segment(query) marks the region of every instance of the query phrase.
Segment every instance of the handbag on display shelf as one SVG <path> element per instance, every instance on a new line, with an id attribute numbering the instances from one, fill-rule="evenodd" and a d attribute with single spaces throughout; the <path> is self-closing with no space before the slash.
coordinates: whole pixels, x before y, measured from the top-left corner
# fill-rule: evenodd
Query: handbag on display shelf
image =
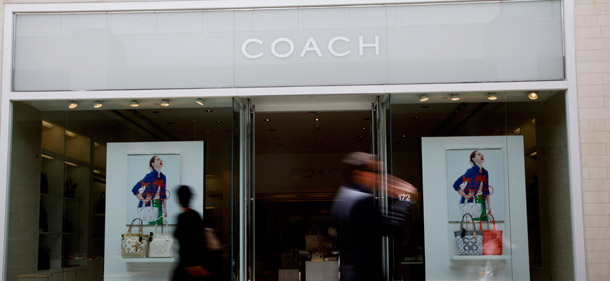
<path id="1" fill-rule="evenodd" d="M 483 246 L 483 238 L 482 231 L 477 231 L 474 222 L 474 220 L 471 215 L 467 213 L 463 215 L 460 224 L 460 230 L 454 232 L 457 248 L 457 255 L 481 255 Z M 463 226 L 464 221 L 467 215 L 468 217 L 469 215 L 473 229 L 472 231 L 466 230 Z"/>
<path id="2" fill-rule="evenodd" d="M 309 229 L 309 234 L 305 236 L 305 246 L 306 244 L 305 250 L 309 251 L 313 251 L 317 248 L 321 246 L 321 241 L 322 237 L 319 233 L 319 226 L 317 226 L 318 228 L 316 231 L 317 234 L 312 234 L 313 231 L 315 226 L 310 226 Z"/>
<path id="3" fill-rule="evenodd" d="M 141 218 L 136 218 L 132 220 L 127 233 L 122 234 L 121 245 L 121 253 L 122 257 L 128 257 L 143 258 L 147 257 L 149 245 L 149 235 L 143 234 L 143 222 Z M 132 233 L 132 229 L 134 222 L 138 221 L 139 220 L 140 224 L 138 233 Z"/>
<path id="4" fill-rule="evenodd" d="M 151 235 L 149 246 L 149 257 L 153 258 L 154 257 L 160 257 L 158 258 L 164 257 L 168 258 L 169 257 L 173 257 L 174 252 L 173 249 L 174 239 L 171 235 L 169 231 L 169 226 L 166 219 L 164 219 L 164 225 L 162 225 L 162 231 L 157 233 L 157 225 L 156 223 L 154 231 Z M 164 231 L 165 228 L 168 231 Z"/>
<path id="5" fill-rule="evenodd" d="M 496 230 L 496 226 L 495 219 L 492 214 L 487 214 L 488 218 L 491 218 L 493 222 L 493 230 L 489 230 L 489 219 L 487 222 L 487 230 L 483 230 L 482 226 L 482 222 L 480 222 L 480 228 L 482 232 L 483 236 L 483 247 L 482 251 L 483 255 L 502 255 L 502 250 L 503 245 L 502 241 L 503 237 L 503 230 Z"/>

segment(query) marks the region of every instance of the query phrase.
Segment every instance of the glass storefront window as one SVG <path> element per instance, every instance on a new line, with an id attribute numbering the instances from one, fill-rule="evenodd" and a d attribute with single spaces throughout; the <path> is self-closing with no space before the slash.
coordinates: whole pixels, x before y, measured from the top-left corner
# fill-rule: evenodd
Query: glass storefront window
<path id="1" fill-rule="evenodd" d="M 552 280 L 559 276 L 574 276 L 573 263 L 567 146 L 565 93 L 561 92 L 537 92 L 537 100 L 529 99 L 524 92 L 496 93 L 460 93 L 458 98 L 449 94 L 428 94 L 428 101 L 421 96 L 391 95 L 391 172 L 396 176 L 408 180 L 420 188 L 423 199 L 413 210 L 410 222 L 392 236 L 390 255 L 392 273 L 396 280 L 463 280 Z M 459 231 L 464 212 L 475 213 L 475 229 L 493 230 L 491 216 L 480 216 L 490 212 L 495 219 L 496 232 L 492 232 L 499 241 L 494 252 L 489 232 L 483 234 L 482 252 L 471 252 L 462 244 L 458 244 L 454 231 Z M 460 192 L 475 193 L 474 205 L 467 200 L 461 200 Z M 466 218 L 464 227 L 472 231 L 472 225 Z M 478 204 L 478 209 L 468 209 Z"/>
<path id="2" fill-rule="evenodd" d="M 10 172 L 10 201 L 8 223 L 7 273 L 6 280 L 32 280 L 37 277 L 46 280 L 95 280 L 126 275 L 134 275 L 167 280 L 177 258 L 154 258 L 130 259 L 122 258 L 120 244 L 121 234 L 127 232 L 129 223 L 135 216 L 140 216 L 136 205 L 138 201 L 132 193 L 132 186 L 149 172 L 148 159 L 157 154 L 166 164 L 161 171 L 167 175 L 167 200 L 158 209 L 167 208 L 169 229 L 163 228 L 162 232 L 172 234 L 178 214 L 176 188 L 180 183 L 195 187 L 192 207 L 204 215 L 206 224 L 217 232 L 223 248 L 219 253 L 214 267 L 219 278 L 226 280 L 231 277 L 232 183 L 232 167 L 233 115 L 231 98 L 205 99 L 205 105 L 201 106 L 190 100 L 174 99 L 168 108 L 159 106 L 158 101 L 141 100 L 139 109 L 129 107 L 130 100 L 105 101 L 100 109 L 91 108 L 93 101 L 78 101 L 78 108 L 67 109 L 68 101 L 14 102 Z M 147 222 L 143 232 L 161 232 L 161 225 L 155 230 L 154 222 Z M 195 144 L 199 150 L 180 148 L 184 144 Z M 131 164 L 143 160 L 145 165 Z"/>

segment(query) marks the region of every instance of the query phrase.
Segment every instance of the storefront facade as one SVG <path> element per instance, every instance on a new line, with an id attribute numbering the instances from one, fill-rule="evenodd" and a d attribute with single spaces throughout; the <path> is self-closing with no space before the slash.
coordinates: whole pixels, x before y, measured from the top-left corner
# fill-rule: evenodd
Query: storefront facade
<path id="1" fill-rule="evenodd" d="M 120 238 L 134 217 L 141 216 L 135 196 L 151 156 L 163 158 L 170 197 L 175 186 L 186 183 L 200 193 L 193 205 L 215 226 L 224 246 L 218 266 L 222 280 L 332 280 L 338 263 L 331 229 L 329 211 L 340 180 L 339 160 L 349 151 L 365 151 L 378 154 L 388 172 L 415 184 L 423 195 L 406 224 L 383 240 L 382 262 L 388 280 L 464 280 L 483 277 L 489 280 L 586 280 L 581 170 L 572 1 L 453 2 L 437 3 L 395 1 L 291 2 L 195 1 L 187 2 L 36 4 L 8 4 L 4 9 L 3 93 L 0 140 L 5 202 L 2 273 L 4 280 L 166 280 L 176 257 L 123 257 Z M 502 254 L 465 256 L 458 252 L 452 232 L 459 229 L 459 179 L 468 167 L 468 155 L 475 150 L 485 155 L 494 194 L 487 205 L 502 232 Z M 171 229 L 178 209 L 175 203 L 161 203 Z M 378 198 L 380 208 L 391 208 L 396 198 L 386 197 L 382 186 Z M 151 219 L 144 232 L 158 232 Z"/>

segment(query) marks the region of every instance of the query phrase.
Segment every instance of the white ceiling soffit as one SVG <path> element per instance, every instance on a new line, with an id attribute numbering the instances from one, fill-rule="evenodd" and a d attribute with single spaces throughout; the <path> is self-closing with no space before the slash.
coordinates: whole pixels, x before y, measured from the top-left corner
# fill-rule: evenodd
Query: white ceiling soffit
<path id="1" fill-rule="evenodd" d="M 252 102 L 255 106 L 255 112 L 276 112 L 299 111 L 348 111 L 371 110 L 371 104 L 375 101 L 376 95 L 307 95 L 305 96 L 266 96 L 252 97 Z"/>

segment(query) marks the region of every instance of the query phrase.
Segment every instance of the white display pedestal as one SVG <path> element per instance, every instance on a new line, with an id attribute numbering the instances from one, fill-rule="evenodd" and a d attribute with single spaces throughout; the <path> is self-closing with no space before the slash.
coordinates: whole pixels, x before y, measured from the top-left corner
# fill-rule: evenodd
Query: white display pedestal
<path id="1" fill-rule="evenodd" d="M 529 263 L 527 233 L 527 223 L 523 145 L 522 136 L 487 136 L 485 137 L 427 137 L 422 140 L 423 193 L 433 195 L 424 197 L 424 232 L 426 239 L 425 251 L 426 261 L 426 279 L 432 281 L 444 281 L 473 280 L 506 281 L 529 280 Z M 454 233 L 460 228 L 460 223 L 449 218 L 449 201 L 454 208 L 458 205 L 452 185 L 454 178 L 449 179 L 448 170 L 468 169 L 469 157 L 464 157 L 465 166 L 453 167 L 447 155 L 456 150 L 472 151 L 477 150 L 487 151 L 496 150 L 501 152 L 496 158 L 486 157 L 487 166 L 495 161 L 501 168 L 488 176 L 501 181 L 491 200 L 503 200 L 492 205 L 492 209 L 498 216 L 496 225 L 498 230 L 503 230 L 503 254 L 496 256 L 458 256 Z M 478 224 L 474 227 L 479 228 Z"/>
<path id="2" fill-rule="evenodd" d="M 279 281 L 300 281 L 299 274 L 300 276 L 299 269 L 279 269 Z"/>
<path id="3" fill-rule="evenodd" d="M 318 262 L 306 261 L 306 281 L 339 281 L 339 272 L 338 261 L 320 261 Z"/>

